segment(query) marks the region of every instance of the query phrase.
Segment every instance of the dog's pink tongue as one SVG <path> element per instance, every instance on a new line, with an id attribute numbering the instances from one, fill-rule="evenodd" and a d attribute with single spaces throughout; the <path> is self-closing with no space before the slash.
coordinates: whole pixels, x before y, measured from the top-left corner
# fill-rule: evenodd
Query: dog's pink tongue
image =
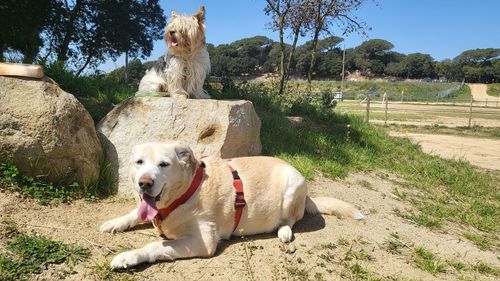
<path id="1" fill-rule="evenodd" d="M 142 197 L 138 211 L 138 215 L 142 220 L 146 221 L 150 221 L 157 215 L 158 211 L 157 207 L 156 206 L 155 198 L 150 196 L 146 194 L 143 194 Z"/>

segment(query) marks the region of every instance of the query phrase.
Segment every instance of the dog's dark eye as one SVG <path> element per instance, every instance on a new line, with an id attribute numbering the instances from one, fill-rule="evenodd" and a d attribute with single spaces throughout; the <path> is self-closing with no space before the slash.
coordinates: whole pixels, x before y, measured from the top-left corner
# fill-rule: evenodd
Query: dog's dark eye
<path id="1" fill-rule="evenodd" d="M 169 163 L 165 162 L 160 162 L 159 165 L 161 167 L 166 167 L 170 165 Z"/>
<path id="2" fill-rule="evenodd" d="M 135 162 L 135 163 L 139 165 L 143 164 L 143 160 L 141 159 L 140 159 Z"/>

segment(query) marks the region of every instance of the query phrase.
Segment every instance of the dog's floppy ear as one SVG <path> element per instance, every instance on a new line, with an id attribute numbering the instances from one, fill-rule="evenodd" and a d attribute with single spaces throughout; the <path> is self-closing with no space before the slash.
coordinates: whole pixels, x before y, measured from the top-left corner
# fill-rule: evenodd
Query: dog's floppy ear
<path id="1" fill-rule="evenodd" d="M 196 160 L 191 149 L 187 145 L 181 144 L 176 144 L 175 147 L 175 151 L 178 159 L 181 164 L 190 166 L 194 164 Z"/>
<path id="2" fill-rule="evenodd" d="M 200 6 L 199 10 L 200 11 L 192 16 L 196 17 L 199 23 L 202 24 L 205 22 L 205 8 L 204 6 Z"/>

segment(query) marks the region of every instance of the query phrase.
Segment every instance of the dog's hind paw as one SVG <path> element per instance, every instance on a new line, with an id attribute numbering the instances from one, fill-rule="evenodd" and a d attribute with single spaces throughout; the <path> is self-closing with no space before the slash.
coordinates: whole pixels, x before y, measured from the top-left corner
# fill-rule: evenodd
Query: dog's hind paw
<path id="1" fill-rule="evenodd" d="M 130 224 L 126 220 L 121 217 L 117 218 L 107 221 L 101 225 L 100 230 L 100 231 L 104 233 L 109 232 L 111 233 L 122 232 L 130 227 Z"/>
<path id="2" fill-rule="evenodd" d="M 293 238 L 293 234 L 291 229 L 290 226 L 286 225 L 285 226 L 281 226 L 278 231 L 278 237 L 281 242 L 286 243 L 291 242 Z"/>
<path id="3" fill-rule="evenodd" d="M 359 220 L 364 220 L 366 218 L 365 215 L 363 215 L 360 211 L 356 211 L 354 215 L 354 219 Z"/>
<path id="4" fill-rule="evenodd" d="M 122 269 L 132 267 L 142 262 L 139 259 L 139 255 L 133 251 L 127 251 L 129 252 L 124 252 L 119 254 L 115 257 L 113 259 L 110 264 L 111 268 L 114 269 Z"/>

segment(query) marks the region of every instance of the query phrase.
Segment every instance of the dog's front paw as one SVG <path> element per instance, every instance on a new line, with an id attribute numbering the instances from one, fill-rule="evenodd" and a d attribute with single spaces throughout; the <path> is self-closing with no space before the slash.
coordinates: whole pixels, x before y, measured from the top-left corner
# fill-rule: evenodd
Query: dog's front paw
<path id="1" fill-rule="evenodd" d="M 114 257 L 110 264 L 111 268 L 114 269 L 122 269 L 132 267 L 140 263 L 139 256 L 136 252 L 132 251 L 129 251 L 118 254 L 116 257 Z"/>
<path id="2" fill-rule="evenodd" d="M 291 226 L 286 225 L 281 227 L 280 227 L 278 231 L 278 237 L 280 241 L 284 243 L 288 243 L 292 241 L 293 237 L 293 233 L 290 227 Z"/>
<path id="3" fill-rule="evenodd" d="M 173 98 L 177 98 L 186 99 L 190 96 L 189 95 L 186 91 L 182 90 L 179 90 L 174 92 L 171 94 L 172 99 Z"/>
<path id="4" fill-rule="evenodd" d="M 109 232 L 111 233 L 122 232 L 130 227 L 130 225 L 126 219 L 119 217 L 121 218 L 117 218 L 107 221 L 101 225 L 100 230 L 102 232 Z"/>

